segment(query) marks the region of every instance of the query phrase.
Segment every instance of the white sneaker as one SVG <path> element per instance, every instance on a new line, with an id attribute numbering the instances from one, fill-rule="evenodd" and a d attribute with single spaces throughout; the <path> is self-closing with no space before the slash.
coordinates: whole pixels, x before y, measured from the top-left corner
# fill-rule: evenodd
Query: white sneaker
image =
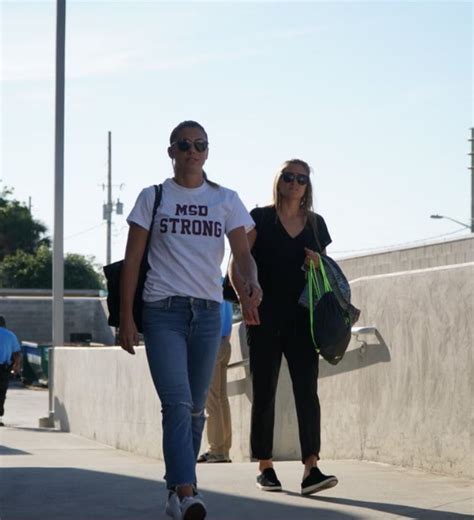
<path id="1" fill-rule="evenodd" d="M 170 491 L 168 497 L 165 510 L 166 514 L 174 520 L 182 520 L 181 506 L 180 501 L 175 491 Z"/>
<path id="2" fill-rule="evenodd" d="M 181 500 L 181 508 L 182 520 L 202 520 L 206 517 L 207 511 L 204 503 L 197 493 L 194 497 L 183 497 Z"/>
<path id="3" fill-rule="evenodd" d="M 196 462 L 199 463 L 228 463 L 232 462 L 228 455 L 227 456 L 223 454 L 217 454 L 209 452 L 205 452 L 199 456 Z"/>

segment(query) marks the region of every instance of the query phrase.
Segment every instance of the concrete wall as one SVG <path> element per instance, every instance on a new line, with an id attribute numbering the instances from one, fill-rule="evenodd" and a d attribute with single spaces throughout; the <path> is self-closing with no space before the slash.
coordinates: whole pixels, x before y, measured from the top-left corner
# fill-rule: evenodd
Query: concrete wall
<path id="1" fill-rule="evenodd" d="M 472 349 L 474 342 L 474 263 L 362 278 L 352 284 L 354 302 L 363 310 L 360 325 L 376 325 L 381 334 L 382 342 L 372 336 L 364 352 L 351 352 L 339 367 L 326 367 L 327 377 L 322 378 L 320 395 L 323 408 L 323 455 L 332 458 L 357 458 L 419 468 L 430 471 L 472 478 L 473 385 Z"/>
<path id="2" fill-rule="evenodd" d="M 125 450 L 157 458 L 162 460 L 161 439 L 161 409 L 149 373 L 144 347 L 136 348 L 136 356 L 132 356 L 118 347 L 63 347 L 55 349 L 55 419 L 59 420 L 61 429 Z"/>
<path id="3" fill-rule="evenodd" d="M 52 297 L 0 296 L 0 313 L 6 317 L 8 328 L 14 331 L 21 341 L 30 341 L 47 344 L 52 342 Z M 82 297 L 65 297 L 64 302 L 64 339 L 68 343 L 71 333 L 91 333 L 93 342 L 102 343 L 106 345 L 111 345 L 115 344 L 113 331 L 107 324 L 106 298 Z"/>
<path id="4" fill-rule="evenodd" d="M 381 336 L 366 337 L 366 346 L 353 339 L 343 361 L 335 368 L 321 361 L 319 385 L 322 410 L 322 458 L 351 458 L 378 461 L 463 477 L 472 477 L 471 448 L 473 427 L 472 386 L 472 354 L 474 319 L 474 263 L 359 278 L 352 285 L 354 303 L 363 310 L 359 324 L 377 326 Z M 161 459 L 161 417 L 159 403 L 151 383 L 143 348 L 133 357 L 117 348 L 61 348 L 56 351 L 56 412 L 62 428 L 117 447 Z M 234 440 L 231 455 L 234 460 L 249 460 L 249 438 L 251 386 L 247 367 L 230 368 L 228 389 L 231 402 Z M 274 449 L 276 459 L 300 459 L 294 403 L 287 368 L 283 366 L 278 390 Z M 233 350 L 231 362 L 248 357 L 242 326 L 235 325 L 232 338 Z"/>
<path id="5" fill-rule="evenodd" d="M 346 258 L 338 258 L 337 260 L 349 280 L 364 276 L 394 272 L 465 263 L 474 261 L 474 234 L 470 234 L 464 237 L 413 247 L 397 248 L 377 253 L 353 256 Z"/>

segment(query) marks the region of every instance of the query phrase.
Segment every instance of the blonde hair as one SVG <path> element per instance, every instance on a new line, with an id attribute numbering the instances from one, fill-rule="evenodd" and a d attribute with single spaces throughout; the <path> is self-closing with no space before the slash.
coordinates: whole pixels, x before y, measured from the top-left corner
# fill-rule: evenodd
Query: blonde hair
<path id="1" fill-rule="evenodd" d="M 281 196 L 278 189 L 280 180 L 283 172 L 291 165 L 301 165 L 308 175 L 308 183 L 306 186 L 305 192 L 300 202 L 301 208 L 307 212 L 312 211 L 313 205 L 313 194 L 310 173 L 311 175 L 311 168 L 308 163 L 300 159 L 291 159 L 284 162 L 279 168 L 275 177 L 273 187 L 273 204 L 277 210 L 281 205 Z"/>

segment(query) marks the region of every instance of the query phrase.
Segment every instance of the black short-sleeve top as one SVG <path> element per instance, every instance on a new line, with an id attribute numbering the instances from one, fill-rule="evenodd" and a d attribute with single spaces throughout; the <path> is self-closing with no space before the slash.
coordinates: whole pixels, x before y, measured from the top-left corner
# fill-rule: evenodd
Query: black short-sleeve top
<path id="1" fill-rule="evenodd" d="M 316 214 L 314 230 L 308 218 L 302 231 L 295 237 L 291 237 L 281 223 L 273 205 L 260 208 L 256 208 L 251 211 L 251 215 L 256 224 L 257 237 L 252 252 L 257 263 L 259 282 L 262 288 L 264 296 L 259 309 L 261 324 L 269 325 L 292 321 L 299 307 L 298 300 L 306 282 L 305 273 L 302 268 L 305 258 L 305 247 L 315 251 L 322 252 L 332 241 L 322 215 Z"/>

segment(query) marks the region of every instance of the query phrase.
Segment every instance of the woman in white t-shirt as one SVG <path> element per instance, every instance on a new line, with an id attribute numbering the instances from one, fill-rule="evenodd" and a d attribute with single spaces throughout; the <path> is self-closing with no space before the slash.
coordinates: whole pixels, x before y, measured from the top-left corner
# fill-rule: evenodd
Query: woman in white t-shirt
<path id="1" fill-rule="evenodd" d="M 163 447 L 169 493 L 166 511 L 172 518 L 200 520 L 206 516 L 205 505 L 196 490 L 195 464 L 199 451 L 205 419 L 204 413 L 207 394 L 220 341 L 220 307 L 222 292 L 220 267 L 224 253 L 224 234 L 228 237 L 234 259 L 254 305 L 248 307 L 256 309 L 262 297 L 255 264 L 249 250 L 246 232 L 255 224 L 236 193 L 208 180 L 203 168 L 208 156 L 208 137 L 203 127 L 195 121 L 184 121 L 171 132 L 168 154 L 173 163 L 174 177 L 165 180 L 162 186 L 162 199 L 155 216 L 148 256 L 150 266 L 144 288 L 143 328 L 148 361 L 154 384 L 162 404 Z M 138 342 L 138 333 L 134 322 L 132 309 L 139 271 L 150 227 L 156 190 L 151 186 L 141 192 L 127 220 L 130 226 L 122 277 L 120 339 L 121 347 L 132 355 Z M 243 316 L 251 321 L 253 316 Z"/>

